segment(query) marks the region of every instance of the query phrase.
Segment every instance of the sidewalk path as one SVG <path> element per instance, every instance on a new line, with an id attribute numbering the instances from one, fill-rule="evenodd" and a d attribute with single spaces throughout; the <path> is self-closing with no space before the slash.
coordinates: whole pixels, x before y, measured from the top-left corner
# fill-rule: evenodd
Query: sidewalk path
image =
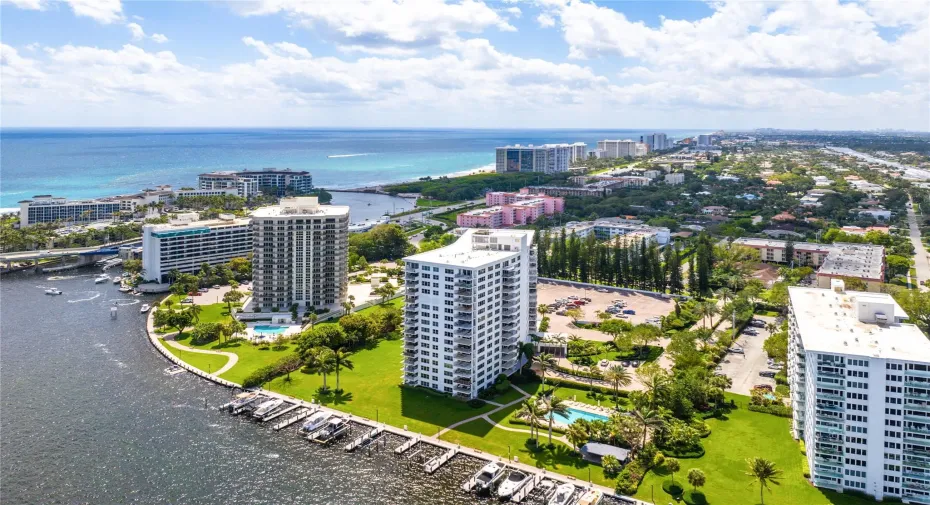
<path id="1" fill-rule="evenodd" d="M 228 358 L 227 363 L 220 369 L 212 373 L 212 375 L 220 376 L 238 363 L 238 355 L 228 352 L 205 350 L 188 347 L 174 340 L 174 337 L 178 334 L 171 334 L 163 338 L 164 342 L 177 349 L 189 352 L 204 354 L 211 354 L 224 356 Z"/>
<path id="2" fill-rule="evenodd" d="M 459 421 L 448 426 L 439 431 L 439 433 L 434 437 L 429 438 L 437 438 L 457 427 L 472 421 L 483 418 L 495 425 L 496 424 L 489 418 L 485 416 L 497 412 L 505 408 L 516 404 L 524 400 L 530 396 L 527 393 L 521 389 L 511 384 L 511 387 L 520 392 L 523 396 L 518 399 L 503 405 L 498 403 L 488 402 L 499 406 L 484 414 L 478 415 Z"/>
<path id="3" fill-rule="evenodd" d="M 915 267 L 918 286 L 921 292 L 930 289 L 926 286 L 925 282 L 930 279 L 930 262 L 928 262 L 928 253 L 923 244 L 915 213 L 913 209 L 913 202 L 909 197 L 909 202 L 907 208 L 907 217 L 908 221 L 910 238 L 915 251 Z"/>

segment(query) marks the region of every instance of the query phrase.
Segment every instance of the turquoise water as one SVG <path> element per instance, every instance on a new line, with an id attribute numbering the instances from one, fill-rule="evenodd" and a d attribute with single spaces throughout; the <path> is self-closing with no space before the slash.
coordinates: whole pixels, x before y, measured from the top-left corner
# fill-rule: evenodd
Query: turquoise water
<path id="1" fill-rule="evenodd" d="M 591 413 L 586 411 L 569 408 L 568 411 L 568 416 L 564 416 L 560 414 L 555 414 L 554 420 L 563 424 L 568 425 L 579 419 L 583 419 L 589 421 L 607 421 L 609 418 L 603 415 Z"/>
<path id="2" fill-rule="evenodd" d="M 283 334 L 288 328 L 284 326 L 268 325 L 258 325 L 253 328 L 253 332 L 260 334 Z"/>
<path id="3" fill-rule="evenodd" d="M 196 185 L 198 173 L 220 170 L 258 169 L 264 167 L 288 168 L 311 171 L 315 186 L 333 189 L 359 187 L 455 173 L 488 166 L 494 162 L 494 147 L 511 144 L 534 144 L 583 141 L 594 149 L 598 140 L 609 138 L 636 139 L 653 131 L 665 131 L 673 140 L 708 132 L 660 129 L 656 130 L 564 130 L 371 129 L 0 129 L 0 164 L 3 174 L 0 208 L 15 207 L 17 201 L 39 194 L 51 194 L 74 199 L 133 193 L 162 183 L 179 187 Z"/>

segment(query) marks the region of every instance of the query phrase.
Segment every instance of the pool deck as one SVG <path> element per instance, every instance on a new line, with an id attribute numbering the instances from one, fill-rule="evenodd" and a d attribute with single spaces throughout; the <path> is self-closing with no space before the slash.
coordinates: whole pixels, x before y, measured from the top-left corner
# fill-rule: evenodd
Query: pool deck
<path id="1" fill-rule="evenodd" d="M 301 325 L 262 324 L 249 324 L 245 330 L 246 338 L 249 340 L 254 342 L 263 341 L 271 342 L 272 341 L 282 334 L 287 337 L 298 335 L 301 331 Z M 255 327 L 269 327 L 267 326 L 282 327 L 286 329 L 282 332 L 268 333 L 255 333 Z"/>

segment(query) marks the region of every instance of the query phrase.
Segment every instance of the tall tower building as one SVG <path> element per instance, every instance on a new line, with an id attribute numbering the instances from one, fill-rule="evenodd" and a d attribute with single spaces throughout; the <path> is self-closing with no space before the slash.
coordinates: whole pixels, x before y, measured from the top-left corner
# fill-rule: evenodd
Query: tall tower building
<path id="1" fill-rule="evenodd" d="M 404 384 L 424 386 L 465 399 L 475 398 L 480 390 L 491 385 L 499 374 L 511 374 L 520 368 L 519 346 L 530 340 L 529 336 L 536 328 L 536 301 L 537 261 L 533 230 L 467 230 L 456 242 L 445 247 L 405 258 L 406 299 L 404 341 Z"/>
<path id="2" fill-rule="evenodd" d="M 349 206 L 320 205 L 316 197 L 282 198 L 280 205 L 257 209 L 252 215 L 253 249 L 253 305 L 264 311 L 275 309 L 286 311 L 294 302 L 302 307 L 333 308 L 344 302 L 347 292 L 347 263 Z"/>
<path id="3" fill-rule="evenodd" d="M 908 503 L 930 504 L 930 342 L 915 325 L 902 323 L 908 316 L 889 294 L 846 291 L 843 280 L 832 280 L 831 289 L 790 287 L 788 372 L 793 412 L 792 432 L 795 438 L 804 440 L 811 481 L 814 485 L 839 491 L 855 490 L 877 498 L 894 497 Z"/>

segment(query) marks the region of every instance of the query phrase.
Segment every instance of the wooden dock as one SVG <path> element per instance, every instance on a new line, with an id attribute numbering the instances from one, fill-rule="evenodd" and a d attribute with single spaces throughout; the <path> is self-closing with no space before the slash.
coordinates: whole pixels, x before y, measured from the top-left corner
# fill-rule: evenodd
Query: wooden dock
<path id="1" fill-rule="evenodd" d="M 395 455 L 400 455 L 404 453 L 415 445 L 420 442 L 421 438 L 420 436 L 415 436 L 417 437 L 412 437 L 407 440 L 401 445 L 394 449 Z"/>
<path id="2" fill-rule="evenodd" d="M 345 446 L 344 450 L 347 452 L 353 451 L 365 443 L 373 439 L 379 435 L 384 431 L 383 427 L 379 426 L 368 431 L 364 434 L 351 442 Z"/>
<path id="3" fill-rule="evenodd" d="M 278 431 L 291 425 L 299 421 L 308 417 L 315 412 L 315 409 L 304 408 L 295 415 L 279 422 L 273 426 L 273 431 Z"/>
<path id="4" fill-rule="evenodd" d="M 279 410 L 275 412 L 260 419 L 261 422 L 264 422 L 272 420 L 282 415 L 293 411 L 302 407 L 298 404 L 290 404 L 290 406 L 284 409 Z"/>
<path id="5" fill-rule="evenodd" d="M 452 448 L 445 453 L 429 461 L 424 465 L 424 469 L 427 474 L 432 474 L 453 457 L 459 452 L 457 448 Z"/>

